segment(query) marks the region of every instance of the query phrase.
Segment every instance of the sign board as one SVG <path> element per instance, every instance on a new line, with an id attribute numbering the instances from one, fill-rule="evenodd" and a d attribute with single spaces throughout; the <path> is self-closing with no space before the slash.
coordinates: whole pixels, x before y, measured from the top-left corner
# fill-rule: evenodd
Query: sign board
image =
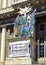
<path id="1" fill-rule="evenodd" d="M 9 57 L 13 57 L 24 56 L 29 56 L 30 55 L 29 50 L 29 48 L 30 40 L 25 40 L 27 41 L 23 40 L 25 41 L 21 41 L 11 42 L 9 44 Z"/>

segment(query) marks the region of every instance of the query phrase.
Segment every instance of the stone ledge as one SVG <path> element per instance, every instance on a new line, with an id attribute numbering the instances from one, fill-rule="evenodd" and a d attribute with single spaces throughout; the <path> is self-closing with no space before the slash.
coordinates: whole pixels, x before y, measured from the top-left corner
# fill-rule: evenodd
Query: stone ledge
<path id="1" fill-rule="evenodd" d="M 13 65 L 26 65 L 30 64 L 31 65 L 32 63 L 32 59 L 28 57 L 24 58 L 15 58 L 9 61 L 10 60 L 6 60 L 5 63 L 5 65 L 10 65 L 8 64 Z"/>
<path id="2" fill-rule="evenodd" d="M 44 58 L 45 57 L 41 58 L 38 58 L 38 63 L 42 63 L 41 64 L 43 63 L 46 64 L 46 57 Z"/>
<path id="3" fill-rule="evenodd" d="M 0 65 L 5 65 L 5 62 L 1 62 L 0 60 Z"/>

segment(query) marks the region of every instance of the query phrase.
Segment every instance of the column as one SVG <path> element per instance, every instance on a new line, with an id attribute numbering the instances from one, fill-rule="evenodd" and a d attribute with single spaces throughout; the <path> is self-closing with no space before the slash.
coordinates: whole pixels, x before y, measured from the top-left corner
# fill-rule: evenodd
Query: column
<path id="1" fill-rule="evenodd" d="M 8 0 L 8 6 L 11 6 L 12 2 L 11 0 Z"/>
<path id="2" fill-rule="evenodd" d="M 6 0 L 3 0 L 3 8 L 6 8 Z"/>
<path id="3" fill-rule="evenodd" d="M 1 8 L 1 0 L 0 1 L 0 10 Z"/>
<path id="4" fill-rule="evenodd" d="M 5 35 L 6 29 L 4 28 L 6 27 L 2 28 L 2 33 L 1 44 L 1 62 L 4 62 L 5 60 Z"/>

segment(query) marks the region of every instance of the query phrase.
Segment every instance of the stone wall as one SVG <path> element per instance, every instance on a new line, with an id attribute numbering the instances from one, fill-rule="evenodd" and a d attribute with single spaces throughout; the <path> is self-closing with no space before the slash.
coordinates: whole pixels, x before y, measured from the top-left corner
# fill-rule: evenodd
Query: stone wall
<path id="1" fill-rule="evenodd" d="M 14 63 L 14 65 L 19 64 L 31 64 L 32 62 L 32 58 L 30 57 L 24 57 L 12 58 L 9 57 L 9 52 L 8 54 L 9 50 L 9 46 L 8 48 L 9 43 L 8 39 L 12 39 L 12 41 L 14 41 L 13 38 L 14 38 L 14 34 L 12 33 L 10 36 L 9 32 L 6 32 L 6 46 L 5 57 L 6 55 L 5 60 L 5 65 L 11 65 L 9 64 L 13 65 Z M 22 39 L 16 38 L 15 41 L 26 40 L 30 38 L 20 38 Z"/>

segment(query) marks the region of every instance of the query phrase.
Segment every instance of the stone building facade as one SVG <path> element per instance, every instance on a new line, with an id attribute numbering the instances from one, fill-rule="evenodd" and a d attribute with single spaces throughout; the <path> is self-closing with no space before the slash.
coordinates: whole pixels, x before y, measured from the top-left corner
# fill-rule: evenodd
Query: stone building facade
<path id="1" fill-rule="evenodd" d="M 19 1 L 16 1 L 16 0 L 11 0 L 9 1 L 9 0 L 0 0 L 0 3 L 1 5 L 0 5 L 0 14 L 1 16 L 0 16 L 0 63 L 1 65 L 11 65 L 12 64 L 12 65 L 17 65 L 17 64 L 20 64 L 21 65 L 21 64 L 32 64 L 33 61 L 35 60 L 35 55 L 34 54 L 36 53 L 31 51 L 34 51 L 35 48 L 36 47 L 36 44 L 33 41 L 32 37 L 30 38 L 30 37 L 17 37 L 14 34 L 16 30 L 16 29 L 14 30 L 14 21 L 15 21 L 16 16 L 19 15 L 17 14 L 18 11 L 17 9 L 18 7 L 22 6 L 22 7 L 25 7 L 26 4 L 29 2 L 27 0 L 22 0 L 22 1 L 19 0 Z M 18 49 L 18 45 L 22 47 L 23 44 L 25 47 L 29 49 L 26 49 L 26 51 L 21 51 L 18 53 L 17 52 L 15 53 L 16 50 Z M 10 43 L 14 43 L 15 42 L 15 44 L 16 44 L 15 47 L 17 47 L 17 49 L 15 50 L 13 49 L 13 53 L 11 53 L 11 50 L 10 49 L 12 49 L 10 45 L 10 49 L 9 48 Z M 29 45 L 29 43 L 30 43 L 31 46 L 27 47 L 27 45 Z M 31 42 L 28 42 L 28 40 L 31 40 L 32 39 L 32 41 Z M 14 48 L 14 45 L 11 44 L 13 47 Z M 20 50 L 22 49 L 19 47 Z M 22 42 L 22 45 L 21 45 L 21 42 Z M 11 53 L 11 55 L 8 54 Z M 12 54 L 13 56 L 11 57 Z M 25 43 L 27 43 L 27 45 Z M 18 56 L 16 56 L 18 54 Z M 24 54 L 26 54 L 25 56 Z M 19 44 L 17 45 L 17 44 Z M 23 53 L 21 54 L 21 53 Z M 16 7 L 15 7 L 16 6 Z M 17 43 L 16 43 L 17 42 Z M 19 43 L 18 43 L 19 42 Z M 27 42 L 28 42 L 28 43 Z M 16 46 L 17 45 L 17 46 Z M 23 49 L 23 48 L 22 48 Z M 10 51 L 10 52 L 9 52 Z M 25 53 L 24 53 L 25 52 Z M 15 55 L 15 56 L 14 56 Z"/>
<path id="2" fill-rule="evenodd" d="M 46 3 L 40 6 L 39 6 L 36 7 L 35 20 L 35 27 L 34 25 L 35 29 L 35 32 L 34 37 L 15 37 L 14 33 L 15 33 L 14 27 L 14 23 L 15 19 L 18 14 L 17 11 L 18 13 L 18 7 L 25 7 L 26 4 L 28 7 L 29 3 L 28 5 L 29 1 L 25 0 L 20 0 L 22 1 L 18 0 L 19 1 L 15 0 L 0 0 L 0 65 L 12 65 L 10 64 L 15 65 L 19 64 L 17 65 L 21 64 L 19 65 L 24 64 L 31 64 L 31 65 L 35 63 L 40 63 L 41 64 L 46 62 L 46 57 L 45 59 L 46 54 L 45 49 L 45 43 L 44 45 L 43 42 L 46 43 L 44 39 L 46 39 L 45 36 L 46 38 L 46 30 L 45 32 L 46 28 L 46 24 L 45 26 L 46 22 L 46 6 L 45 8 Z M 27 43 L 28 40 L 30 40 L 29 44 L 30 43 L 29 49 L 30 51 L 29 50 L 30 55 L 23 57 L 24 56 L 20 57 L 22 56 L 18 57 L 9 57 L 9 45 L 12 41 L 12 43 L 15 42 L 16 44 L 16 41 L 18 45 L 18 42 L 22 41 L 20 42 L 25 41 Z M 39 9 L 37 8 L 39 7 Z M 42 44 L 40 44 L 41 42 Z M 42 49 L 43 47 L 43 51 Z M 14 49 L 13 50 L 14 52 Z"/>

